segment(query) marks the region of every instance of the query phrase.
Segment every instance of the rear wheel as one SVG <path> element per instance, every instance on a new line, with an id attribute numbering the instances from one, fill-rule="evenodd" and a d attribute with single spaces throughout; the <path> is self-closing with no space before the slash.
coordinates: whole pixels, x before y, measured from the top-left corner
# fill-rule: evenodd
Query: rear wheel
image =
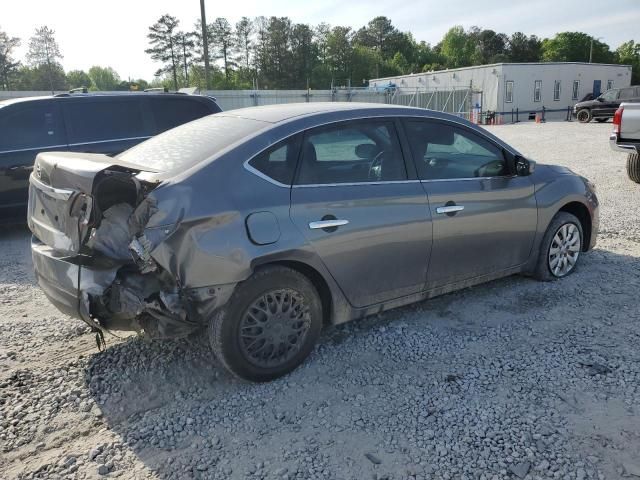
<path id="1" fill-rule="evenodd" d="M 260 382 L 268 381 L 284 375 L 295 369 L 311 352 L 319 336 L 322 325 L 322 306 L 317 291 L 309 279 L 297 271 L 275 265 L 259 271 L 238 286 L 228 304 L 211 319 L 209 327 L 209 339 L 213 350 L 218 359 L 229 372 L 244 380 Z"/>
<path id="2" fill-rule="evenodd" d="M 630 179 L 636 183 L 640 183 L 640 155 L 637 151 L 636 153 L 630 153 L 627 158 L 627 172 Z"/>
<path id="3" fill-rule="evenodd" d="M 590 110 L 586 109 L 582 109 L 577 112 L 577 117 L 578 121 L 582 123 L 586 123 L 590 122 L 592 118 Z"/>
<path id="4" fill-rule="evenodd" d="M 542 281 L 550 281 L 565 277 L 574 271 L 580 256 L 582 249 L 584 235 L 580 221 L 573 215 L 567 212 L 558 212 L 552 220 L 542 240 L 534 277 Z"/>

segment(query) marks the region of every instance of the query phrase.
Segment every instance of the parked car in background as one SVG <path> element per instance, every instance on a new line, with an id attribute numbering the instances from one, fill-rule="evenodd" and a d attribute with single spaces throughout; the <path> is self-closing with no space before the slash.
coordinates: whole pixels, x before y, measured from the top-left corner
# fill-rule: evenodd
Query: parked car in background
<path id="1" fill-rule="evenodd" d="M 574 106 L 574 114 L 580 123 L 588 123 L 593 119 L 599 122 L 606 122 L 609 118 L 613 118 L 615 112 L 622 102 L 640 102 L 640 86 L 632 86 L 622 88 L 612 89 L 605 92 L 593 100 L 581 101 Z"/>
<path id="2" fill-rule="evenodd" d="M 614 116 L 614 129 L 610 137 L 610 145 L 613 150 L 627 153 L 627 172 L 630 179 L 636 183 L 640 183 L 640 103 L 623 103 L 617 110 Z"/>
<path id="3" fill-rule="evenodd" d="M 192 120 L 221 111 L 215 100 L 207 96 L 163 93 L 134 93 L 125 92 L 117 94 L 62 94 L 46 97 L 34 97 L 0 101 L 0 221 L 25 221 L 28 194 L 28 180 L 37 154 L 44 151 L 71 151 L 115 155 L 157 134 Z"/>
<path id="4" fill-rule="evenodd" d="M 29 225 L 33 233 L 32 252 L 37 281 L 55 307 L 90 324 L 94 329 L 137 330 L 155 337 L 178 337 L 207 329 L 213 351 L 227 370 L 246 380 L 267 381 L 293 370 L 311 352 L 324 324 L 343 322 L 520 272 L 544 281 L 562 278 L 573 272 L 582 253 L 594 247 L 599 223 L 597 198 L 592 183 L 563 167 L 538 165 L 484 129 L 453 115 L 415 108 L 355 103 L 307 103 L 248 108 L 209 116 L 163 133 L 113 158 L 103 155 L 56 152 L 38 154 L 30 188 Z"/>

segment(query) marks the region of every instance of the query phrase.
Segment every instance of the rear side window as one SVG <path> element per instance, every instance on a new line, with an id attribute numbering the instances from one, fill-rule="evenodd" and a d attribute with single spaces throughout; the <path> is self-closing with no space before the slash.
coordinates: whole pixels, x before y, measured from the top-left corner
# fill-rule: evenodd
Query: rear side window
<path id="1" fill-rule="evenodd" d="M 183 124 L 205 116 L 215 112 L 203 103 L 195 99 L 183 98 L 150 98 L 151 110 L 155 119 L 157 132 L 162 132 Z"/>
<path id="2" fill-rule="evenodd" d="M 409 121 L 406 126 L 410 144 L 420 179 L 425 180 L 446 180 L 482 177 L 504 176 L 509 174 L 509 168 L 501 149 L 481 136 L 463 128 L 441 122 Z"/>
<path id="3" fill-rule="evenodd" d="M 0 110 L 0 151 L 34 148 L 38 149 L 66 144 L 63 126 L 57 107 L 50 102 L 40 102 L 36 101 L 31 104 L 19 105 Z"/>
<path id="4" fill-rule="evenodd" d="M 81 101 L 70 103 L 64 105 L 67 124 L 70 136 L 70 144 L 115 140 L 148 136 L 149 132 L 145 130 L 141 106 L 139 99 L 122 100 L 114 99 L 95 101 Z"/>
<path id="5" fill-rule="evenodd" d="M 120 154 L 118 158 L 122 160 L 158 172 L 182 170 L 209 159 L 218 153 L 245 138 L 256 134 L 272 125 L 271 123 L 219 114 L 221 115 L 211 115 L 178 127 L 158 135 Z"/>
<path id="6" fill-rule="evenodd" d="M 624 88 L 620 90 L 620 94 L 619 98 L 620 100 L 631 99 L 635 98 L 635 88 L 631 87 L 632 88 Z"/>
<path id="7" fill-rule="evenodd" d="M 250 166 L 264 175 L 280 183 L 287 185 L 291 185 L 298 158 L 301 135 L 296 136 L 281 142 L 263 152 L 252 159 L 249 163 Z"/>

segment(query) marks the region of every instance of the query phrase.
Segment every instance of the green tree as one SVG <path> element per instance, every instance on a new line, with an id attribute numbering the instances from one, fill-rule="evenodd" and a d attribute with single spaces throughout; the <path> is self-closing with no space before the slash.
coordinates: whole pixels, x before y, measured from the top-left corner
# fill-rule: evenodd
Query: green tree
<path id="1" fill-rule="evenodd" d="M 528 36 L 521 32 L 515 32 L 509 38 L 507 46 L 508 57 L 511 62 L 537 62 L 541 60 L 542 50 L 542 43 L 540 39 L 534 35 Z"/>
<path id="2" fill-rule="evenodd" d="M 56 76 L 61 67 L 58 61 L 63 58 L 58 45 L 55 39 L 55 32 L 46 25 L 36 29 L 34 36 L 30 39 L 27 59 L 32 67 L 43 67 L 49 79 L 49 87 L 54 94 Z"/>
<path id="3" fill-rule="evenodd" d="M 244 68 L 249 69 L 251 64 L 251 54 L 253 47 L 253 35 L 255 31 L 255 26 L 249 17 L 243 17 L 236 23 L 235 30 L 235 41 L 239 53 L 238 58 L 240 63 Z"/>
<path id="4" fill-rule="evenodd" d="M 47 90 L 57 91 L 67 90 L 66 77 L 61 65 L 54 63 L 49 66 L 45 64 L 32 67 L 24 66 L 20 67 L 17 73 L 16 78 L 11 87 L 20 90 L 42 91 Z"/>
<path id="5" fill-rule="evenodd" d="M 351 80 L 352 68 L 351 70 L 352 52 L 352 43 L 353 33 L 350 27 L 337 26 L 332 28 L 327 41 L 327 51 L 328 63 L 332 76 L 332 84 L 335 86 L 346 86 Z"/>
<path id="6" fill-rule="evenodd" d="M 593 44 L 592 59 L 593 63 L 611 63 L 614 59 L 614 55 L 610 50 L 608 45 L 582 32 L 562 32 L 557 34 L 552 38 L 542 40 L 542 60 L 547 61 L 572 62 L 588 62 L 590 58 L 591 45 Z"/>
<path id="7" fill-rule="evenodd" d="M 170 73 L 173 78 L 173 89 L 178 90 L 179 53 L 177 39 L 179 20 L 172 16 L 165 14 L 153 25 L 149 27 L 149 32 L 147 37 L 151 46 L 144 52 L 150 55 L 153 60 L 163 62 L 161 68 L 156 72 L 156 76 L 160 76 L 164 73 Z"/>
<path id="8" fill-rule="evenodd" d="M 15 37 L 10 37 L 4 32 L 0 30 L 0 89 L 5 90 L 9 90 L 12 86 L 14 80 L 18 73 L 19 61 L 14 60 L 13 55 L 13 50 L 19 46 L 21 42 L 19 38 Z"/>
<path id="9" fill-rule="evenodd" d="M 211 35 L 213 42 L 213 46 L 217 53 L 217 58 L 222 59 L 224 71 L 227 82 L 230 80 L 231 69 L 236 65 L 233 60 L 234 48 L 234 33 L 231 25 L 224 17 L 219 17 L 214 20 L 214 22 L 208 26 L 211 30 Z"/>
<path id="10" fill-rule="evenodd" d="M 195 43 L 195 36 L 193 32 L 178 32 L 176 35 L 176 41 L 178 48 L 182 66 L 182 72 L 184 81 L 183 85 L 188 86 L 190 85 L 189 78 L 189 68 L 193 60 Z"/>
<path id="11" fill-rule="evenodd" d="M 91 88 L 93 85 L 92 81 L 90 77 L 85 71 L 81 70 L 73 70 L 66 73 L 66 82 L 69 88 L 78 88 L 82 87 Z"/>
<path id="12" fill-rule="evenodd" d="M 297 24 L 292 27 L 291 36 L 292 60 L 292 71 L 291 71 L 293 83 L 290 85 L 294 88 L 306 88 L 311 76 L 318 57 L 315 44 L 313 40 L 313 30 L 309 25 L 303 24 Z"/>
<path id="13" fill-rule="evenodd" d="M 473 46 L 470 42 L 467 34 L 462 26 L 454 26 L 445 34 L 440 44 L 440 50 L 448 68 L 457 68 L 471 65 L 471 56 L 473 52 Z"/>
<path id="14" fill-rule="evenodd" d="M 640 84 L 640 44 L 631 40 L 620 45 L 616 51 L 616 55 L 618 63 L 632 66 L 632 78 L 631 80 L 634 85 Z"/>
<path id="15" fill-rule="evenodd" d="M 467 34 L 469 44 L 468 48 L 472 51 L 471 61 L 473 65 L 478 65 L 494 63 L 508 60 L 507 51 L 507 47 L 508 39 L 507 35 L 488 29 L 481 29 L 477 27 L 472 27 Z"/>
<path id="16" fill-rule="evenodd" d="M 120 83 L 120 77 L 113 68 L 109 67 L 92 66 L 89 70 L 88 73 L 92 83 L 92 88 L 102 91 L 115 91 Z"/>

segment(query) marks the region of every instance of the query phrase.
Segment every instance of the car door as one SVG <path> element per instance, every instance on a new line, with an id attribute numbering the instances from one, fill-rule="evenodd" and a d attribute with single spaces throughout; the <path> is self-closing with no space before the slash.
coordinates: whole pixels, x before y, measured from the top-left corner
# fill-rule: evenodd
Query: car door
<path id="1" fill-rule="evenodd" d="M 597 98 L 595 104 L 593 108 L 592 113 L 594 117 L 603 116 L 605 117 L 612 116 L 615 112 L 619 105 L 618 96 L 620 90 L 609 90 Z"/>
<path id="2" fill-rule="evenodd" d="M 144 114 L 142 107 L 142 98 L 132 94 L 130 98 L 106 95 L 102 96 L 63 99 L 63 108 L 69 143 L 69 149 L 76 152 L 99 153 L 109 155 L 116 155 L 149 138 L 152 134 L 152 127 L 151 122 Z"/>
<path id="3" fill-rule="evenodd" d="M 405 162 L 394 122 L 385 120 L 354 120 L 309 130 L 304 134 L 297 176 L 291 191 L 291 219 L 317 253 L 351 304 L 357 307 L 364 307 L 421 291 L 424 287 L 427 266 L 431 248 L 431 225 L 427 197 L 418 180 L 408 178 Z"/>
<path id="4" fill-rule="evenodd" d="M 67 143 L 59 108 L 53 100 L 35 100 L 27 102 L 20 102 L 0 108 L 0 218 L 10 218 L 25 217 L 28 198 L 28 180 L 33 168 L 34 161 L 37 154 L 42 151 L 67 150 Z"/>
<path id="5" fill-rule="evenodd" d="M 489 139 L 468 127 L 448 121 L 432 120 L 406 120 L 405 128 L 419 177 L 428 195 L 433 228 L 433 245 L 427 280 L 428 289 L 510 269 L 526 262 L 530 256 L 537 224 L 537 210 L 533 183 L 528 177 L 516 176 L 503 150 Z"/>

